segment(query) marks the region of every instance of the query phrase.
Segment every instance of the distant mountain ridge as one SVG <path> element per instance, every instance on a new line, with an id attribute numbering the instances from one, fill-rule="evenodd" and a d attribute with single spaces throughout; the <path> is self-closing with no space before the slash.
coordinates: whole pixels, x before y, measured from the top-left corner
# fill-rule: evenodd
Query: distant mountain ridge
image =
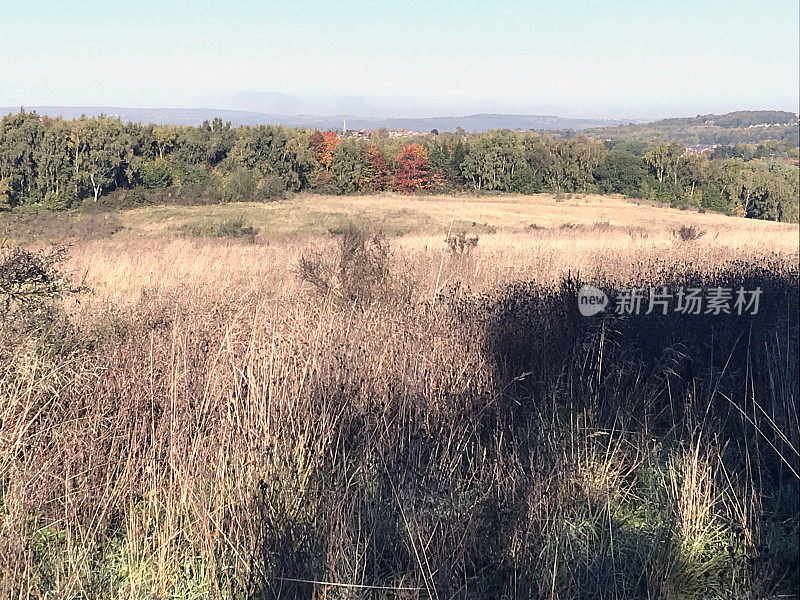
<path id="1" fill-rule="evenodd" d="M 68 119 L 105 114 L 129 122 L 196 126 L 218 117 L 234 126 L 267 124 L 314 128 L 324 130 L 341 130 L 345 123 L 349 130 L 371 130 L 381 127 L 410 130 L 426 133 L 432 130 L 453 131 L 460 127 L 469 132 L 483 132 L 496 129 L 527 130 L 566 130 L 585 131 L 594 136 L 607 139 L 624 139 L 632 137 L 647 139 L 669 138 L 688 143 L 715 142 L 729 143 L 735 141 L 732 130 L 751 130 L 745 133 L 749 139 L 797 139 L 798 116 L 790 112 L 773 110 L 753 111 L 736 111 L 720 115 L 709 114 L 686 118 L 668 118 L 650 122 L 635 122 L 631 120 L 613 120 L 570 118 L 542 115 L 480 113 L 463 116 L 423 117 L 363 117 L 346 114 L 325 116 L 305 115 L 289 115 L 243 110 L 196 108 L 154 108 L 39 106 L 31 106 L 24 109 L 44 115 Z M 19 107 L 1 107 L 0 115 L 17 112 Z M 744 134 L 736 134 L 736 140 Z"/>
<path id="2" fill-rule="evenodd" d="M 394 117 L 378 118 L 344 114 L 328 116 L 272 114 L 252 111 L 198 108 L 144 108 L 104 107 L 28 106 L 26 110 L 53 117 L 73 118 L 103 114 L 119 118 L 124 121 L 160 124 L 199 125 L 204 121 L 218 117 L 225 121 L 230 121 L 233 126 L 268 124 L 323 129 L 340 130 L 345 122 L 349 130 L 385 128 L 394 129 L 408 129 L 426 133 L 434 129 L 441 131 L 454 131 L 458 126 L 469 132 L 482 132 L 493 129 L 568 129 L 579 130 L 588 128 L 619 125 L 631 121 L 592 119 L 566 118 L 555 116 L 504 114 L 478 114 L 463 116 L 431 117 Z M 17 113 L 19 107 L 2 107 L 0 114 Z"/>

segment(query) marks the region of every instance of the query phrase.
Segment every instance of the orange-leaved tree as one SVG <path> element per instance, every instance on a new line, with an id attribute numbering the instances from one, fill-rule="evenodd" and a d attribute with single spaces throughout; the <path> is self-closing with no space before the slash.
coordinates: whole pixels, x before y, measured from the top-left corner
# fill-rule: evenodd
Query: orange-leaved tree
<path id="1" fill-rule="evenodd" d="M 405 144 L 396 162 L 396 185 L 397 189 L 404 193 L 411 193 L 427 189 L 429 181 L 429 169 L 427 148 L 417 143 L 412 144 Z"/>
<path id="2" fill-rule="evenodd" d="M 318 162 L 326 169 L 330 169 L 332 161 L 332 155 L 333 151 L 340 142 L 338 135 L 334 132 L 328 131 L 322 133 L 315 131 L 310 137 L 308 142 L 309 146 L 313 151 Z"/>

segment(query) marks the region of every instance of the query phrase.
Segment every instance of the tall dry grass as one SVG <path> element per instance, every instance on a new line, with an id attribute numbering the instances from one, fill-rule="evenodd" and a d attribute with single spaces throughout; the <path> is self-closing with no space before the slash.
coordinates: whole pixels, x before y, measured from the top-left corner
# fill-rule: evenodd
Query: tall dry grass
<path id="1" fill-rule="evenodd" d="M 742 598 L 797 589 L 797 249 L 770 249 L 765 242 L 720 244 L 711 233 L 687 245 L 663 233 L 635 234 L 593 229 L 484 238 L 469 253 L 442 253 L 443 239 L 407 239 L 397 242 L 388 269 L 407 291 L 343 300 L 341 295 L 315 293 L 297 274 L 311 247 L 337 264 L 337 242 L 326 238 L 260 242 L 205 240 L 91 241 L 71 249 L 71 277 L 95 291 L 66 300 L 6 349 L 0 383 L 0 595 L 18 598 L 314 598 L 321 597 L 492 598 Z M 624 283 L 760 283 L 767 291 L 760 319 L 585 319 L 575 313 L 577 275 L 608 288 Z"/>

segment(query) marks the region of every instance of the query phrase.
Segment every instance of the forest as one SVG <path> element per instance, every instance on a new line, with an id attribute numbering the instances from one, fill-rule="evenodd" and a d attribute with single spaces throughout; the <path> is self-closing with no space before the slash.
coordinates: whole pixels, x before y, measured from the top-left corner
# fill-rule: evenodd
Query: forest
<path id="1" fill-rule="evenodd" d="M 197 127 L 128 123 L 106 116 L 65 120 L 22 110 L 0 119 L 0 210 L 34 209 L 62 210 L 115 193 L 133 203 L 152 202 L 153 190 L 167 191 L 170 198 L 210 202 L 269 200 L 305 190 L 331 194 L 353 194 L 389 191 L 418 194 L 501 192 L 527 194 L 546 192 L 557 194 L 584 193 L 618 194 L 679 207 L 689 206 L 750 218 L 798 222 L 798 151 L 794 143 L 774 139 L 717 146 L 707 152 L 694 152 L 677 141 L 632 137 L 600 139 L 584 134 L 557 135 L 531 131 L 500 130 L 471 135 L 462 130 L 391 138 L 385 128 L 366 132 L 329 132 L 273 126 L 234 127 L 218 118 Z"/>

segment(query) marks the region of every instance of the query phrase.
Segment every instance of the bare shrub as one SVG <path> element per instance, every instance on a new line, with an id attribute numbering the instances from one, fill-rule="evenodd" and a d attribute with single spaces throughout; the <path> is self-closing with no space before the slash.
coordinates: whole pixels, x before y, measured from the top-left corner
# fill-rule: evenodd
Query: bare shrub
<path id="1" fill-rule="evenodd" d="M 331 295 L 342 301 L 359 305 L 366 305 L 390 295 L 395 286 L 391 271 L 392 251 L 389 241 L 382 232 L 372 232 L 351 224 L 339 230 L 332 231 L 337 237 L 335 251 L 312 249 L 301 257 L 299 263 L 299 275 L 302 280 L 310 284 L 319 293 L 326 296 Z"/>
<path id="2" fill-rule="evenodd" d="M 698 228 L 694 225 L 687 226 L 683 225 L 678 229 L 673 231 L 673 235 L 682 242 L 691 242 L 699 239 L 706 235 L 707 231 Z"/>
<path id="3" fill-rule="evenodd" d="M 634 240 L 639 239 L 645 239 L 649 238 L 649 234 L 648 230 L 643 227 L 637 226 L 627 227 L 626 231 L 629 237 Z"/>
<path id="4" fill-rule="evenodd" d="M 45 353 L 70 351 L 73 343 L 72 329 L 58 301 L 68 295 L 89 291 L 85 286 L 73 286 L 69 278 L 59 267 L 67 258 L 66 248 L 56 248 L 49 251 L 32 252 L 23 248 L 15 247 L 0 250 L 0 357 L 13 346 L 21 346 L 29 342 Z"/>
<path id="5" fill-rule="evenodd" d="M 470 254 L 477 245 L 479 241 L 479 237 L 475 234 L 468 234 L 464 231 L 449 235 L 446 239 L 446 247 L 450 252 L 461 255 Z"/>

